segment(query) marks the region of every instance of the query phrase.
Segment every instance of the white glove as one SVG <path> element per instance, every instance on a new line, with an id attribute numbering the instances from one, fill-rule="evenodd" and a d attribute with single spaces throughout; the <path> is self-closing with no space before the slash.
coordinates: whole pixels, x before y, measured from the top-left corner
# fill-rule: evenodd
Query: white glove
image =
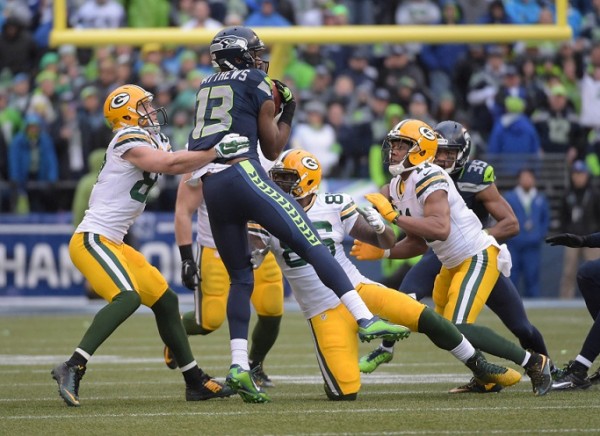
<path id="1" fill-rule="evenodd" d="M 270 249 L 269 245 L 267 247 L 260 249 L 257 248 L 251 251 L 251 262 L 255 270 L 259 268 L 264 260 L 265 257 L 268 253 Z"/>
<path id="2" fill-rule="evenodd" d="M 512 261 L 510 252 L 506 244 L 500 245 L 500 250 L 497 259 L 497 266 L 499 271 L 506 277 L 510 277 L 510 273 L 512 266 Z"/>
<path id="3" fill-rule="evenodd" d="M 383 219 L 379 213 L 375 208 L 371 207 L 365 207 L 364 209 L 358 208 L 359 213 L 365 218 L 370 226 L 374 229 L 377 234 L 381 234 L 386 231 L 386 226 Z"/>
<path id="4" fill-rule="evenodd" d="M 230 159 L 247 152 L 249 149 L 250 144 L 248 138 L 235 133 L 230 133 L 223 137 L 221 141 L 215 146 L 215 150 L 218 158 L 225 158 Z"/>

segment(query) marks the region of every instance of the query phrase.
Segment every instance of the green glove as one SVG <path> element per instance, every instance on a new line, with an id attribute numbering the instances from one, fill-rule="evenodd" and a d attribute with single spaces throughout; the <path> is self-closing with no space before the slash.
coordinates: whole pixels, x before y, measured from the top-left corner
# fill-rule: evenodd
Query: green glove
<path id="1" fill-rule="evenodd" d="M 275 84 L 277 89 L 281 95 L 282 101 L 285 105 L 286 104 L 294 100 L 294 97 L 292 92 L 290 88 L 282 82 L 278 80 L 274 79 L 272 79 Z"/>

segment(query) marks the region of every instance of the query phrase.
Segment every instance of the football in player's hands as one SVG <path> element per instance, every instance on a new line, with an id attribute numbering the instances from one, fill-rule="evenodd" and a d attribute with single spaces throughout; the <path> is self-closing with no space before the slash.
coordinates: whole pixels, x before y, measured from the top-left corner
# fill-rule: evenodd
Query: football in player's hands
<path id="1" fill-rule="evenodd" d="M 276 116 L 281 112 L 283 108 L 282 103 L 282 98 L 281 94 L 278 89 L 275 81 L 273 81 L 272 84 L 272 91 L 273 99 L 275 106 L 275 116 Z"/>

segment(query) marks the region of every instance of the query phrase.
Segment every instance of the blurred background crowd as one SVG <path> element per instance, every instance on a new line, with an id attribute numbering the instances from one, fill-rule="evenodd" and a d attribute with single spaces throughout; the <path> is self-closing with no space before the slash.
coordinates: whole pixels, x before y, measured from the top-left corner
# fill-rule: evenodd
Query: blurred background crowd
<path id="1" fill-rule="evenodd" d="M 551 202 L 550 228 L 566 230 L 572 221 L 600 222 L 595 184 L 600 175 L 600 0 L 571 0 L 567 17 L 574 34 L 572 41 L 501 44 L 454 44 L 296 45 L 289 53 L 281 80 L 294 89 L 299 105 L 289 146 L 306 148 L 320 159 L 326 177 L 371 179 L 379 185 L 387 181 L 378 146 L 393 125 L 405 117 L 422 119 L 433 126 L 439 121 L 453 119 L 469 127 L 475 144 L 473 157 L 482 157 L 495 165 L 501 190 L 514 188 L 518 170 L 525 166 L 533 171 L 534 180 Z M 194 117 L 195 93 L 202 79 L 213 71 L 207 46 L 176 46 L 151 43 L 138 47 L 121 45 L 86 48 L 65 45 L 50 49 L 48 42 L 52 19 L 52 0 L 0 0 L 2 10 L 0 44 L 0 213 L 54 212 L 71 210 L 76 184 L 86 173 L 97 171 L 93 150 L 104 150 L 112 136 L 103 119 L 102 105 L 108 92 L 125 83 L 136 83 L 154 93 L 156 105 L 166 107 L 170 122 L 164 129 L 175 149 L 184 148 Z M 68 0 L 68 25 L 73 28 L 168 27 L 218 29 L 225 25 L 272 26 L 323 26 L 377 24 L 549 24 L 555 22 L 555 2 L 541 0 Z M 148 209 L 172 211 L 177 180 L 166 177 Z M 583 210 L 573 217 L 573 207 Z"/>

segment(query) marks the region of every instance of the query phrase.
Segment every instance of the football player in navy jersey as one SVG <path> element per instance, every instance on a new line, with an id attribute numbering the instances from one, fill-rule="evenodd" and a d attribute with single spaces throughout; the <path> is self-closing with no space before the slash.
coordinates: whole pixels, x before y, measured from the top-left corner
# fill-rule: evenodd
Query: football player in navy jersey
<path id="1" fill-rule="evenodd" d="M 468 161 L 471 149 L 471 139 L 469 133 L 461 124 L 454 121 L 443 121 L 436 126 L 435 131 L 438 135 L 438 149 L 434 163 L 445 169 L 449 173 L 465 203 L 477 216 L 488 233 L 501 242 L 519 233 L 519 224 L 510 206 L 499 192 L 495 184 L 494 167 L 481 160 Z M 520 295 L 509 277 L 500 275 L 486 303 L 489 308 L 494 311 L 506 326 L 519 340 L 522 347 L 545 355 L 549 355 L 541 333 L 528 320 Z M 418 300 L 432 296 L 434 281 L 442 265 L 430 248 L 418 263 L 413 266 L 402 281 L 400 290 L 413 296 Z M 361 371 L 368 373 L 374 371 L 380 364 L 390 362 L 393 356 L 393 341 L 383 341 L 382 345 L 361 359 L 360 365 Z M 474 378 L 469 383 L 451 390 L 452 393 L 473 392 L 494 392 L 500 390 L 499 386 L 478 384 Z"/>
<path id="2" fill-rule="evenodd" d="M 211 149 L 225 135 L 232 133 L 249 138 L 250 150 L 235 159 L 219 159 L 199 170 L 190 180 L 201 178 L 210 224 L 216 247 L 228 271 L 231 283 L 227 309 L 232 360 L 227 382 L 247 402 L 265 402 L 270 400 L 265 392 L 257 386 L 249 369 L 247 343 L 251 296 L 254 278 L 248 241 L 247 224 L 249 220 L 255 221 L 289 246 L 301 257 L 313 266 L 323 283 L 333 290 L 350 311 L 359 324 L 359 335 L 361 339 L 405 337 L 407 328 L 385 322 L 372 314 L 361 299 L 343 270 L 320 239 L 302 208 L 270 179 L 260 163 L 257 150 L 258 144 L 268 160 L 276 160 L 288 141 L 296 103 L 290 89 L 279 81 L 273 81 L 267 76 L 268 64 L 259 57 L 265 46 L 252 29 L 235 25 L 219 31 L 209 47 L 213 64 L 219 71 L 204 79 L 197 93 L 195 123 L 188 139 L 189 151 Z M 272 91 L 273 82 L 282 98 L 283 109 L 277 120 Z"/>

